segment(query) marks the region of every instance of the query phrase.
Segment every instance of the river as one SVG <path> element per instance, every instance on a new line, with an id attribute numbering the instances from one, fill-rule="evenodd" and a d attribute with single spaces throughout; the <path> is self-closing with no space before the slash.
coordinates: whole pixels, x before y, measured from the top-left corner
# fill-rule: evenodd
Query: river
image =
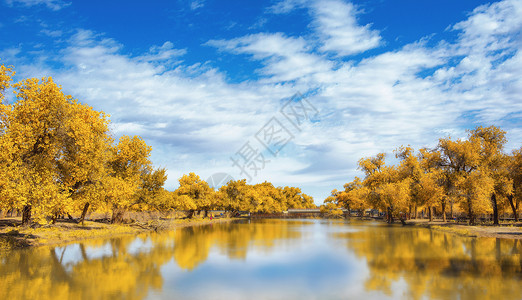
<path id="1" fill-rule="evenodd" d="M 0 299 L 241 299 L 496 299 L 522 299 L 522 240 L 465 237 L 418 227 L 389 226 L 380 222 L 349 220 L 247 220 L 231 223 L 218 223 L 158 233 L 147 233 L 104 240 L 92 240 L 55 247 L 43 247 L 2 253 L 0 265 Z"/>

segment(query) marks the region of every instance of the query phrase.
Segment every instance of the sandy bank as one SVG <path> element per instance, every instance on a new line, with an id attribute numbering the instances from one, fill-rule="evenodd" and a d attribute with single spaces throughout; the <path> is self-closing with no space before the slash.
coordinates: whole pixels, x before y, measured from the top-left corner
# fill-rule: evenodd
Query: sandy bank
<path id="1" fill-rule="evenodd" d="M 229 222 L 235 220 L 231 218 L 206 219 L 177 219 L 153 220 L 146 222 L 136 222 L 129 224 L 123 224 L 119 225 L 93 221 L 86 221 L 83 225 L 70 221 L 62 220 L 53 225 L 34 228 L 18 226 L 20 222 L 19 218 L 7 218 L 0 220 L 0 251 L 6 251 L 23 248 L 47 245 L 56 245 L 90 239 L 111 238 L 131 234 L 136 234 L 149 231 L 154 231 L 169 230 L 191 226 L 196 226 L 222 222 Z"/>
<path id="2" fill-rule="evenodd" d="M 500 226 L 486 225 L 477 225 L 473 226 L 451 222 L 445 222 L 437 220 L 430 222 L 428 220 L 422 219 L 420 220 L 410 220 L 406 221 L 406 226 L 411 225 L 425 227 L 441 231 L 454 233 L 459 235 L 475 237 L 486 237 L 512 239 L 522 239 L 522 222 L 506 224 L 501 224 Z"/>

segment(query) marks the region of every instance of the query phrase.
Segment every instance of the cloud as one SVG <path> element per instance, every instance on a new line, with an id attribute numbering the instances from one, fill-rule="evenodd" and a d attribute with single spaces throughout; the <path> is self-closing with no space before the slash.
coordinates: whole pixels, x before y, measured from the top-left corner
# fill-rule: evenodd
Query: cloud
<path id="1" fill-rule="evenodd" d="M 268 19 L 263 17 L 262 18 L 258 18 L 255 23 L 248 28 L 249 29 L 254 30 L 259 29 L 264 27 L 268 21 Z"/>
<path id="2" fill-rule="evenodd" d="M 142 60 L 148 62 L 160 62 L 165 63 L 166 61 L 170 61 L 175 58 L 185 55 L 187 53 L 186 49 L 175 49 L 173 43 L 168 41 L 161 46 L 154 46 L 150 47 L 149 53 L 138 58 Z"/>
<path id="3" fill-rule="evenodd" d="M 190 9 L 192 10 L 196 10 L 203 7 L 204 5 L 204 1 L 202 0 L 195 0 L 190 3 Z"/>
<path id="4" fill-rule="evenodd" d="M 252 55 L 253 59 L 261 60 L 265 63 L 265 67 L 259 71 L 269 77 L 271 82 L 292 81 L 297 79 L 302 80 L 313 76 L 319 73 L 331 70 L 332 66 L 330 62 L 325 60 L 319 55 L 311 53 L 305 40 L 301 38 L 286 37 L 283 33 L 276 33 L 270 34 L 260 33 L 246 36 L 230 40 L 211 40 L 205 44 L 216 47 L 223 51 L 227 51 L 238 54 L 248 54 Z"/>
<path id="5" fill-rule="evenodd" d="M 47 36 L 55 38 L 62 36 L 63 32 L 60 30 L 54 30 L 42 29 L 41 32 L 42 33 Z"/>
<path id="6" fill-rule="evenodd" d="M 285 14 L 290 12 L 297 8 L 301 7 L 308 1 L 302 0 L 282 0 L 271 6 L 267 9 L 268 12 L 276 14 Z"/>
<path id="7" fill-rule="evenodd" d="M 31 7 L 36 6 L 43 5 L 50 9 L 54 11 L 57 11 L 70 5 L 71 5 L 71 2 L 67 2 L 60 0 L 6 0 L 6 2 L 9 6 L 13 6 L 15 4 L 20 4 L 27 7 Z"/>
<path id="8" fill-rule="evenodd" d="M 268 9 L 268 12 L 276 14 L 286 14 L 298 8 L 307 8 L 313 20 L 311 26 L 316 32 L 320 46 L 319 50 L 323 52 L 329 52 L 339 56 L 348 56 L 364 52 L 370 49 L 376 48 L 383 43 L 378 30 L 370 30 L 371 24 L 359 25 L 356 16 L 360 13 L 352 3 L 339 0 L 284 0 L 275 4 Z"/>
<path id="9" fill-rule="evenodd" d="M 313 26 L 317 32 L 322 44 L 320 50 L 324 52 L 332 52 L 340 56 L 347 56 L 363 52 L 367 50 L 375 48 L 381 45 L 381 38 L 378 30 L 370 30 L 370 24 L 362 26 L 358 25 L 356 17 L 358 12 L 353 4 L 344 2 L 339 0 L 323 0 L 313 2 L 311 5 L 312 14 L 314 19 Z"/>

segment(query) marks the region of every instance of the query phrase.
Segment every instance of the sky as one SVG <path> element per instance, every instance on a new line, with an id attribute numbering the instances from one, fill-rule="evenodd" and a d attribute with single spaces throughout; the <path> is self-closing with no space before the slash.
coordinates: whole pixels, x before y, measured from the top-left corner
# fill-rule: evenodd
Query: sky
<path id="1" fill-rule="evenodd" d="M 480 126 L 498 125 L 508 133 L 507 152 L 522 146 L 522 0 L 487 1 L 341 0 L 283 0 L 261 1 L 204 0 L 186 1 L 131 1 L 0 0 L 0 63 L 15 66 L 16 79 L 51 76 L 69 94 L 85 104 L 111 115 L 111 127 L 115 140 L 124 135 L 140 135 L 153 149 L 151 158 L 155 166 L 168 169 L 167 189 L 174 190 L 181 175 L 194 172 L 204 179 L 218 182 L 222 173 L 236 179 L 245 178 L 250 183 L 269 181 L 276 186 L 298 186 L 319 204 L 335 189 L 342 189 L 343 184 L 362 174 L 357 168 L 358 159 L 385 152 L 390 163 L 394 163 L 393 150 L 402 145 L 434 148 L 441 137 L 465 138 L 468 130 Z"/>

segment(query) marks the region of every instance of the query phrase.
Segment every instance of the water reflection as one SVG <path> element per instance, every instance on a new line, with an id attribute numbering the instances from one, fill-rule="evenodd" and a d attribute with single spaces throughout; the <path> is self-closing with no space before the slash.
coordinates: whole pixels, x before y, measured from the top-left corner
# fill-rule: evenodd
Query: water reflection
<path id="1" fill-rule="evenodd" d="M 264 249 L 267 253 L 276 245 L 281 246 L 293 239 L 297 239 L 301 237 L 301 232 L 292 229 L 307 223 L 303 221 L 265 220 L 261 220 L 249 225 L 244 222 L 238 222 L 230 224 L 224 223 L 217 223 L 210 226 L 200 226 L 187 228 L 183 230 L 179 230 L 172 233 L 172 238 L 174 242 L 174 257 L 176 262 L 181 268 L 191 270 L 207 259 L 211 247 L 214 245 L 224 254 L 231 259 L 245 259 L 247 255 L 247 251 L 249 247 L 254 247 L 258 250 Z M 163 235 L 159 236 L 164 239 Z"/>
<path id="2" fill-rule="evenodd" d="M 352 227 L 360 226 L 359 231 L 332 235 L 345 241 L 349 250 L 354 252 L 359 257 L 366 260 L 370 273 L 365 283 L 367 291 L 380 291 L 389 296 L 394 294 L 394 286 L 402 282 L 406 285 L 404 296 L 411 299 L 420 299 L 424 296 L 434 299 L 501 299 L 522 299 L 522 240 L 462 237 L 451 234 L 426 229 L 394 227 L 374 223 L 371 227 L 356 222 Z"/>
<path id="3" fill-rule="evenodd" d="M 2 254 L 0 258 L 0 299 L 170 299 L 174 298 L 189 299 L 328 299 L 363 298 L 369 299 L 402 298 L 420 299 L 424 297 L 441 299 L 454 298 L 468 299 L 485 298 L 520 299 L 522 294 L 522 272 L 521 243 L 517 240 L 506 240 L 465 238 L 418 228 L 389 227 L 374 223 L 315 220 L 260 220 L 251 222 L 224 223 L 182 229 L 169 232 L 128 236 L 116 239 L 92 241 L 52 248 L 45 247 Z"/>

